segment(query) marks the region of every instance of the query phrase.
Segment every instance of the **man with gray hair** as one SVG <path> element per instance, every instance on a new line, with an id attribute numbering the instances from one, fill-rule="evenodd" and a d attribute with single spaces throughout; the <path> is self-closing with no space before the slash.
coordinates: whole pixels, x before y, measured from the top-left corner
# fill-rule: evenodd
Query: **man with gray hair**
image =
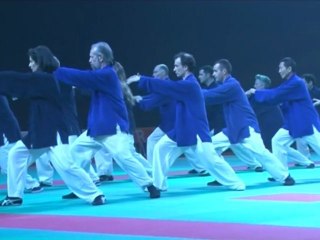
<path id="1" fill-rule="evenodd" d="M 283 118 L 281 110 L 278 105 L 274 105 L 259 103 L 255 100 L 253 96 L 248 96 L 249 102 L 257 117 L 261 132 L 261 136 L 266 147 L 271 151 L 271 140 L 274 134 L 279 130 L 283 123 Z M 255 74 L 254 88 L 258 90 L 267 89 L 271 86 L 271 80 L 268 76 L 260 74 Z M 248 95 L 248 92 L 245 93 Z"/>
<path id="2" fill-rule="evenodd" d="M 160 191 L 153 186 L 151 179 L 142 165 L 133 155 L 130 149 L 129 129 L 127 111 L 124 100 L 121 85 L 116 73 L 113 68 L 113 52 L 109 45 L 105 42 L 98 42 L 91 46 L 89 62 L 93 71 L 88 70 L 86 71 L 68 68 L 59 68 L 53 73 L 56 79 L 65 83 L 81 88 L 92 90 L 91 101 L 88 119 L 88 130 L 81 134 L 74 142 L 71 146 L 71 153 L 74 158 L 87 172 L 90 166 L 90 161 L 96 152 L 103 148 L 112 154 L 115 161 L 126 171 L 130 178 L 142 188 L 147 188 L 150 194 L 150 198 L 160 198 Z M 71 193 L 70 198 L 75 194 Z"/>
<path id="3" fill-rule="evenodd" d="M 167 65 L 163 64 L 159 64 L 155 66 L 153 70 L 153 75 L 155 78 L 162 79 L 169 79 L 169 67 L 168 69 Z"/>
<path id="4" fill-rule="evenodd" d="M 174 114 L 172 114 L 172 109 L 174 108 L 175 104 L 170 100 L 163 101 L 158 94 L 151 94 L 139 99 L 137 99 L 140 107 L 144 110 L 149 110 L 155 107 L 159 107 L 160 115 L 160 123 L 158 127 L 151 133 L 147 139 L 147 159 L 152 165 L 153 159 L 153 151 L 155 145 L 165 133 L 167 131 L 171 129 L 171 122 L 173 122 Z M 159 64 L 154 67 L 153 73 L 153 77 L 158 79 L 165 80 L 170 80 L 168 74 L 169 76 L 169 70 L 166 64 Z"/>

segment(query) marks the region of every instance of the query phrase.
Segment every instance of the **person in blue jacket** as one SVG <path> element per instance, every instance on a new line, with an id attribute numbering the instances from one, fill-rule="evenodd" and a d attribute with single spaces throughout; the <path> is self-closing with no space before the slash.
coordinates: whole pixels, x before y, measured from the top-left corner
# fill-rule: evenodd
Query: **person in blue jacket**
<path id="1" fill-rule="evenodd" d="M 163 190 L 167 190 L 167 176 L 169 168 L 180 155 L 187 152 L 197 155 L 198 159 L 209 172 L 213 176 L 224 185 L 230 189 L 235 190 L 244 190 L 246 185 L 238 178 L 234 171 L 228 163 L 218 156 L 214 149 L 211 141 L 208 123 L 205 108 L 204 100 L 199 83 L 193 73 L 195 66 L 195 59 L 191 54 L 183 52 L 174 56 L 174 71 L 181 80 L 177 81 L 166 81 L 144 76 L 134 75 L 128 79 L 128 84 L 135 82 L 139 82 L 139 86 L 149 92 L 161 95 L 164 99 L 168 98 L 176 101 L 175 112 L 175 120 L 173 128 L 164 135 L 155 146 L 153 154 L 153 173 L 154 183 L 157 188 Z"/>
<path id="2" fill-rule="evenodd" d="M 159 109 L 160 117 L 160 121 L 159 126 L 155 128 L 153 132 L 148 136 L 147 141 L 147 158 L 152 166 L 153 160 L 153 156 L 154 148 L 158 141 L 169 131 L 174 127 L 175 117 L 176 101 L 171 99 L 164 99 L 160 94 L 151 93 L 151 94 L 144 96 L 139 100 L 137 95 L 138 105 L 144 110 L 150 110 L 157 107 Z M 197 156 L 194 156 L 188 153 L 184 153 L 187 161 L 200 176 L 207 176 L 208 173 L 197 159 Z M 168 67 L 164 64 L 159 64 L 154 67 L 153 73 L 153 77 L 167 81 L 173 81 L 169 79 L 169 71 Z"/>
<path id="3" fill-rule="evenodd" d="M 136 129 L 136 125 L 134 116 L 133 112 L 133 108 L 136 103 L 135 99 L 129 87 L 126 82 L 127 79 L 124 67 L 118 62 L 115 62 L 113 67 L 120 81 L 121 86 L 126 106 L 128 112 L 129 130 L 130 146 L 132 154 L 143 166 L 150 175 L 151 173 L 151 165 L 144 156 L 136 151 L 134 143 L 134 136 Z M 107 152 L 102 149 L 96 153 L 95 158 L 94 156 L 95 161 L 97 174 L 99 175 L 100 181 L 108 181 L 113 180 L 112 171 L 113 173 L 113 159 L 112 154 Z"/>
<path id="4" fill-rule="evenodd" d="M 8 100 L 6 96 L 0 96 L 0 169 L 2 174 L 7 174 L 7 170 L 8 154 L 11 149 L 21 138 L 21 133 L 19 124 L 14 114 L 9 105 Z M 25 188 L 25 192 L 35 193 L 40 192 L 43 190 L 38 181 L 34 178 L 31 175 L 27 174 Z"/>
<path id="5" fill-rule="evenodd" d="M 209 125 L 212 135 L 212 136 L 217 134 L 221 132 L 225 127 L 225 122 L 223 112 L 223 105 L 221 104 L 216 104 L 214 105 L 210 104 L 206 104 L 206 108 Z M 201 67 L 199 71 L 199 80 L 201 84 L 202 82 L 203 88 L 204 89 L 212 89 L 218 87 L 221 83 L 217 82 L 215 78 L 213 76 L 213 67 L 208 65 Z M 263 170 L 262 166 L 259 162 L 254 159 L 250 157 L 246 159 L 246 156 L 241 156 L 243 157 L 239 159 L 242 161 L 247 165 L 249 169 L 252 169 L 257 172 L 263 172 Z"/>
<path id="6" fill-rule="evenodd" d="M 132 141 L 129 135 L 129 126 L 127 110 L 125 104 L 120 81 L 113 67 L 113 52 L 109 45 L 105 42 L 99 42 L 91 45 L 89 60 L 92 70 L 80 70 L 72 68 L 60 67 L 53 73 L 56 80 L 57 80 L 76 87 L 91 90 L 91 100 L 88 118 L 88 128 L 75 140 L 71 146 L 71 153 L 74 159 L 76 159 L 79 165 L 88 171 L 90 167 L 90 161 L 96 152 L 103 149 L 110 153 L 115 160 L 128 174 L 130 178 L 142 188 L 147 188 L 150 194 L 150 198 L 160 198 L 160 191 L 156 189 L 151 179 L 143 166 L 135 157 L 132 153 L 131 148 Z"/>
<path id="7" fill-rule="evenodd" d="M 13 147 L 15 143 L 21 139 L 21 133 L 19 125 L 17 120 L 12 111 L 10 107 L 6 96 L 1 96 L 0 94 L 0 163 L 1 173 L 6 174 L 7 174 L 7 162 L 8 154 L 9 150 Z"/>
<path id="8" fill-rule="evenodd" d="M 254 97 L 257 102 L 263 102 L 271 104 L 281 104 L 283 111 L 285 111 L 284 118 L 284 124 L 277 132 L 272 139 L 272 151 L 282 162 L 285 167 L 287 167 L 287 162 L 288 154 L 301 162 L 308 162 L 309 160 L 302 154 L 291 146 L 295 139 L 301 139 L 307 143 L 319 156 L 320 154 L 320 136 L 319 132 L 320 128 L 320 124 L 318 115 L 314 107 L 309 93 L 304 80 L 297 76 L 296 72 L 296 62 L 290 57 L 286 57 L 281 60 L 279 64 L 279 73 L 283 81 L 278 87 L 269 89 L 258 90 L 254 89 L 250 89 L 250 94 L 254 94 Z"/>
<path id="9" fill-rule="evenodd" d="M 219 153 L 230 147 L 236 156 L 240 158 L 246 157 L 259 161 L 262 165 L 271 175 L 275 179 L 281 182 L 285 185 L 292 185 L 296 183 L 287 170 L 281 163 L 264 145 L 260 133 L 260 131 L 256 116 L 249 103 L 248 99 L 239 82 L 231 75 L 232 69 L 231 63 L 226 59 L 220 59 L 214 64 L 213 71 L 213 75 L 217 81 L 223 83 L 215 88 L 202 91 L 207 104 L 223 104 L 224 115 L 226 126 L 222 132 L 212 137 L 212 141 L 215 148 Z"/>
<path id="10" fill-rule="evenodd" d="M 0 202 L 0 206 L 17 206 L 23 203 L 23 197 L 28 165 L 43 154 L 47 154 L 51 162 L 67 186 L 81 198 L 94 205 L 101 205 L 105 203 L 105 198 L 101 191 L 98 190 L 84 170 L 74 163 L 69 153 L 69 148 L 67 144 L 58 144 L 59 131 L 66 126 L 66 124 L 62 110 L 60 93 L 58 85 L 54 79 L 52 73 L 58 66 L 58 62 L 49 48 L 45 46 L 38 46 L 29 50 L 29 66 L 34 70 L 30 73 L 23 73 L 11 71 L 0 71 L 0 94 L 22 99 L 28 99 L 30 103 L 28 133 L 27 137 L 20 140 L 12 147 L 8 155 L 7 182 L 8 192 L 7 197 Z M 30 53 L 34 51 L 38 52 L 35 56 Z"/>
<path id="11" fill-rule="evenodd" d="M 302 75 L 302 77 L 306 84 L 310 95 L 313 101 L 313 105 L 315 106 L 318 113 L 319 115 L 320 113 L 320 107 L 319 109 L 320 101 L 319 103 L 320 97 L 320 89 L 317 85 L 317 79 L 315 75 L 310 73 L 306 73 Z"/>
<path id="12" fill-rule="evenodd" d="M 284 122 L 284 115 L 287 113 L 283 106 L 281 109 L 281 104 L 277 105 L 265 103 L 257 102 L 253 95 L 249 96 L 249 101 L 252 107 L 256 114 L 259 124 L 261 131 L 261 135 L 263 140 L 266 147 L 270 150 L 272 149 L 271 145 L 271 141 L 273 137 L 276 133 L 282 126 Z M 303 161 L 307 159 L 296 159 L 292 156 L 288 152 L 288 160 L 295 162 L 297 166 L 306 166 L 306 168 L 314 168 L 315 164 L 310 160 L 308 158 L 308 147 L 300 138 L 296 140 L 296 144 L 297 150 L 307 157 L 308 161 Z M 271 84 L 271 79 L 267 76 L 258 73 L 255 77 L 254 89 L 258 90 L 270 88 Z"/>

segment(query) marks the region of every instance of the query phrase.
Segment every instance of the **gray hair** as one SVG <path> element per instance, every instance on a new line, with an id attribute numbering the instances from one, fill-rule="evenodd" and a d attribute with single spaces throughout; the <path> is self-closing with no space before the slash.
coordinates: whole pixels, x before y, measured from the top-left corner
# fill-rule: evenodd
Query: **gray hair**
<path id="1" fill-rule="evenodd" d="M 164 71 L 166 75 L 169 75 L 169 67 L 168 69 L 167 65 L 163 64 L 158 64 L 160 65 L 156 65 L 155 68 L 158 68 Z"/>
<path id="2" fill-rule="evenodd" d="M 98 53 L 101 54 L 105 63 L 113 65 L 114 61 L 113 52 L 111 48 L 108 43 L 104 42 L 98 42 L 91 45 L 91 49 L 95 48 Z"/>
<path id="3" fill-rule="evenodd" d="M 260 81 L 264 83 L 265 87 L 267 88 L 271 86 L 271 80 L 268 76 L 260 74 L 257 74 L 255 77 L 255 79 Z"/>

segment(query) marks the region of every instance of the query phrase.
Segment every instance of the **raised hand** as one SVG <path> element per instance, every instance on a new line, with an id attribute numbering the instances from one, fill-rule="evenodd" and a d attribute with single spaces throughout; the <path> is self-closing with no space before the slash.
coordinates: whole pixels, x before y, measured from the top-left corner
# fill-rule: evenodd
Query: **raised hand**
<path id="1" fill-rule="evenodd" d="M 248 96 L 252 96 L 250 95 L 255 94 L 256 89 L 254 88 L 252 88 L 248 90 L 244 93 Z"/>
<path id="2" fill-rule="evenodd" d="M 319 106 L 320 104 L 320 99 L 314 98 L 313 99 L 313 105 L 315 106 Z"/>
<path id="3" fill-rule="evenodd" d="M 137 96 L 134 96 L 134 100 L 138 103 L 143 99 L 143 97 L 139 95 L 135 95 Z"/>
<path id="4" fill-rule="evenodd" d="M 130 84 L 134 82 L 138 82 L 140 79 L 140 75 L 132 75 L 134 76 L 130 76 L 127 80 L 127 82 L 126 80 L 127 84 Z"/>

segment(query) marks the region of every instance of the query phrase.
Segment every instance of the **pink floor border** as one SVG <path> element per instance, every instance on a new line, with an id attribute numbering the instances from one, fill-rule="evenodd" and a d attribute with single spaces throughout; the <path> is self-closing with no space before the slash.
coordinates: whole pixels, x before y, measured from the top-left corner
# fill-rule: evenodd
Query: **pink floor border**
<path id="1" fill-rule="evenodd" d="M 244 224 L 203 222 L 189 221 L 160 220 L 146 219 L 118 218 L 91 217 L 77 216 L 34 215 L 0 214 L 1 219 L 0 224 L 0 228 L 21 229 L 28 229 L 58 231 L 76 232 L 83 233 L 111 234 L 162 237 L 173 237 L 195 239 L 236 240 L 274 240 L 278 239 L 285 240 L 300 240 L 302 235 L 304 240 L 318 240 L 320 235 L 320 229 L 316 228 L 294 227 Z"/>

